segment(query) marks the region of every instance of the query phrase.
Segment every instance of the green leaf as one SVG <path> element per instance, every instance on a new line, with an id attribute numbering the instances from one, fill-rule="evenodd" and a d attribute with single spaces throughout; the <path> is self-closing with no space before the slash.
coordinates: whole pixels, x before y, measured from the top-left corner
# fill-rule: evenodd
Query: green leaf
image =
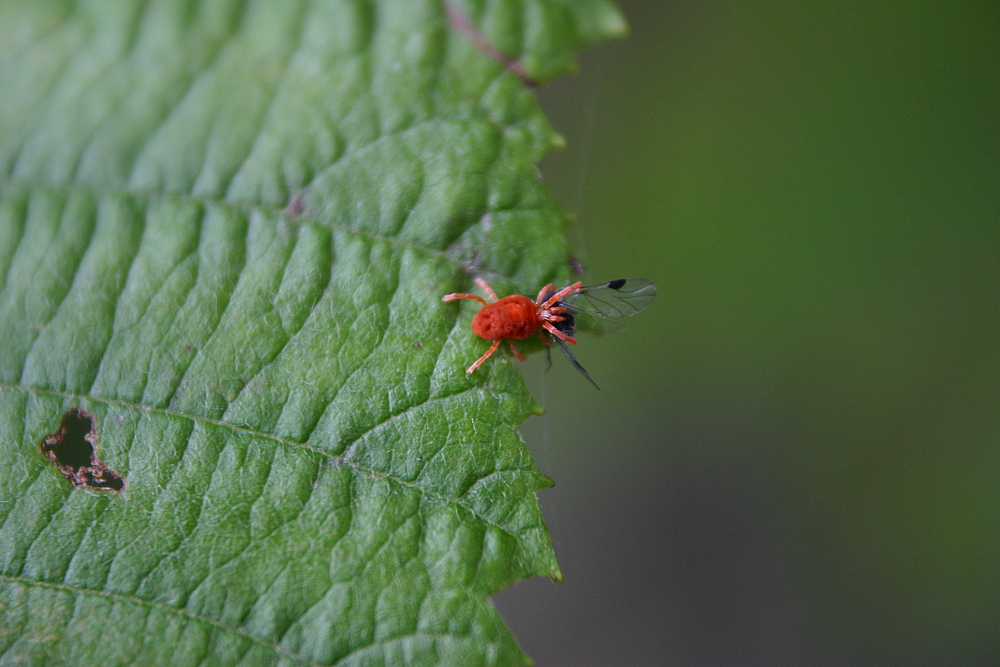
<path id="1" fill-rule="evenodd" d="M 514 582 L 534 575 L 561 577 L 533 492 L 549 484 L 530 458 L 515 428 L 537 409 L 508 358 L 500 354 L 470 378 L 463 371 L 487 345 L 469 332 L 472 306 L 440 302 L 441 294 L 471 288 L 470 274 L 486 276 L 503 293 L 566 278 L 565 216 L 540 184 L 532 166 L 558 140 L 522 79 L 542 80 L 568 69 L 574 49 L 624 30 L 619 13 L 602 0 L 417 1 L 181 2 L 54 2 L 25 0 L 0 4 L 0 466 L 0 650 L 4 663 L 114 665 L 507 665 L 527 662 L 488 597 Z M 104 474 L 125 480 L 122 492 L 89 488 Z"/>

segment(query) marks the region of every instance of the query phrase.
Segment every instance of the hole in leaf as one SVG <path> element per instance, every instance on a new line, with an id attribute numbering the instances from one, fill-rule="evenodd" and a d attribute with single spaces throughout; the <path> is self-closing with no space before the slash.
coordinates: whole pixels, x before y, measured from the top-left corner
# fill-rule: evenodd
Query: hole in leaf
<path id="1" fill-rule="evenodd" d="M 76 488 L 122 491 L 125 486 L 125 480 L 113 470 L 105 465 L 97 456 L 97 430 L 95 417 L 81 408 L 75 408 L 64 414 L 57 432 L 44 436 L 40 446 L 41 451 L 57 468 L 64 477 Z"/>

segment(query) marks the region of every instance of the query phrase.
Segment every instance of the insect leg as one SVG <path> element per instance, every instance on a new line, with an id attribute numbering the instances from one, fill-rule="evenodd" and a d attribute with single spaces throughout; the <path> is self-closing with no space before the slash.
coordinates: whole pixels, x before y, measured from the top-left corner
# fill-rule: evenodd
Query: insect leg
<path id="1" fill-rule="evenodd" d="M 512 352 L 517 359 L 521 361 L 525 361 L 528 359 L 524 355 L 520 353 L 518 349 L 512 340 L 509 344 Z"/>

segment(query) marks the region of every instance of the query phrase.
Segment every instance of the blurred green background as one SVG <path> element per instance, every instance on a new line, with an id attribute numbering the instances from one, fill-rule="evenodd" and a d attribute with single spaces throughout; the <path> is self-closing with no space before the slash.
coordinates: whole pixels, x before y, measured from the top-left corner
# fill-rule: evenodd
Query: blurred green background
<path id="1" fill-rule="evenodd" d="M 575 352 L 604 390 L 597 393 L 559 357 L 547 374 L 543 354 L 524 365 L 533 393 L 549 410 L 522 429 L 532 453 L 558 486 L 540 495 L 566 579 L 560 586 L 543 579 L 522 583 L 496 598 L 524 647 L 542 665 L 1000 665 L 1000 182 L 1000 2 L 763 3 L 619 1 L 633 29 L 629 39 L 587 52 L 579 76 L 562 78 L 538 94 L 569 148 L 548 157 L 541 170 L 556 195 L 581 221 L 573 233 L 591 282 L 644 275 L 660 284 L 659 300 L 619 335 L 583 339 Z"/>

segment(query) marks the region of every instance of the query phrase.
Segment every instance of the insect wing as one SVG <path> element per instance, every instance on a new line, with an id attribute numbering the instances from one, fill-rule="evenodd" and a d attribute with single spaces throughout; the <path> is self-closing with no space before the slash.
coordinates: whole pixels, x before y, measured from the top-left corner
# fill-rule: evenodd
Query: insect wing
<path id="1" fill-rule="evenodd" d="M 655 297 L 657 292 L 655 283 L 645 279 L 618 279 L 602 284 L 582 287 L 568 298 L 573 299 L 576 306 L 608 318 L 620 318 L 634 315 L 648 307 Z"/>
<path id="2" fill-rule="evenodd" d="M 608 333 L 614 333 L 622 331 L 627 328 L 624 322 L 615 319 L 607 318 L 580 307 L 573 304 L 562 302 L 561 305 L 568 308 L 573 318 L 574 324 L 573 331 L 585 331 L 592 334 L 601 335 Z"/>
<path id="3" fill-rule="evenodd" d="M 619 319 L 637 314 L 649 306 L 655 297 L 657 292 L 655 283 L 645 279 L 618 279 L 606 283 L 583 287 L 558 304 L 570 309 L 574 316 L 576 328 L 598 334 L 623 330 L 625 326 Z"/>

